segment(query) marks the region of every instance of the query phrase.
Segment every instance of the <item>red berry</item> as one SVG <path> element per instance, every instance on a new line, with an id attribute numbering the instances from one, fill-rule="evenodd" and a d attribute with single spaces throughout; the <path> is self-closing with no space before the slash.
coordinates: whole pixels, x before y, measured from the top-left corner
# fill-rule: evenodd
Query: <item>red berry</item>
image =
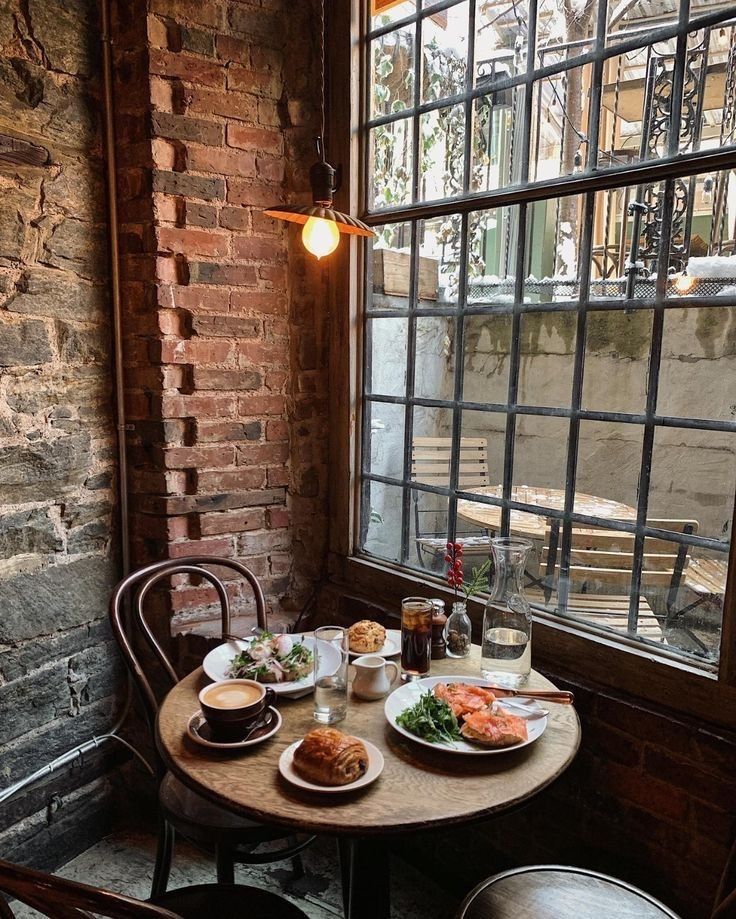
<path id="1" fill-rule="evenodd" d="M 456 559 L 454 563 L 454 570 L 458 571 L 462 571 L 463 567 L 462 560 L 460 559 Z"/>
<path id="2" fill-rule="evenodd" d="M 451 550 L 453 547 L 453 543 L 449 541 L 448 541 L 446 545 L 447 550 Z"/>
<path id="3" fill-rule="evenodd" d="M 452 558 L 448 553 L 446 556 L 445 554 L 444 560 L 448 563 L 452 563 L 453 559 Z"/>
<path id="4" fill-rule="evenodd" d="M 458 584 L 458 585 L 462 585 L 464 583 L 464 579 L 462 575 L 463 574 L 459 574 L 456 579 Z"/>

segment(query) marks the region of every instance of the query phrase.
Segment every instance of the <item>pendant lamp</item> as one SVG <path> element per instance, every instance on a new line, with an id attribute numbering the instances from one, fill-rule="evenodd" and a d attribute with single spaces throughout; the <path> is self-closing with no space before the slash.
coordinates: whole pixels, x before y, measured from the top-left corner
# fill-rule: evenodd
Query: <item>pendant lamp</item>
<path id="1" fill-rule="evenodd" d="M 320 114 L 321 132 L 316 138 L 318 161 L 312 165 L 309 176 L 312 193 L 312 204 L 304 206 L 279 205 L 265 209 L 265 214 L 274 218 L 303 225 L 302 240 L 305 248 L 319 259 L 332 253 L 339 243 L 341 233 L 370 237 L 375 236 L 374 232 L 360 220 L 333 208 L 333 195 L 339 188 L 336 170 L 326 161 L 324 147 L 325 117 L 325 19 L 324 0 L 320 1 Z"/>

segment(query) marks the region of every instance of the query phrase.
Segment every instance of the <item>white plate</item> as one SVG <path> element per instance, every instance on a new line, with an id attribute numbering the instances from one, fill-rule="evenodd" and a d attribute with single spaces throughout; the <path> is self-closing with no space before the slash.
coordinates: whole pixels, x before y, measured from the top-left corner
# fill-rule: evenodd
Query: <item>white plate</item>
<path id="1" fill-rule="evenodd" d="M 280 728 L 282 724 L 282 717 L 279 710 L 270 705 L 269 709 L 273 716 L 272 724 L 266 729 L 262 729 L 250 740 L 224 743 L 211 740 L 199 733 L 198 728 L 205 720 L 201 709 L 194 713 L 187 724 L 187 734 L 196 744 L 212 749 L 228 751 L 235 751 L 257 745 L 272 737 Z"/>
<path id="2" fill-rule="evenodd" d="M 483 747 L 463 740 L 446 743 L 430 742 L 411 733 L 396 722 L 398 715 L 416 703 L 423 692 L 437 684 L 453 682 L 487 686 L 489 681 L 478 677 L 451 676 L 431 677 L 405 684 L 398 688 L 387 698 L 384 708 L 385 715 L 388 721 L 396 731 L 418 744 L 448 753 L 470 755 L 490 755 L 520 749 L 530 744 L 543 734 L 547 726 L 548 718 L 540 713 L 544 712 L 538 704 L 530 702 L 523 705 L 508 704 L 507 713 L 527 718 L 528 740 L 517 744 L 499 748 Z M 505 700 L 497 700 L 500 707 L 505 708 Z"/>
<path id="3" fill-rule="evenodd" d="M 258 639 L 237 640 L 231 640 L 218 646 L 208 653 L 203 662 L 203 668 L 206 675 L 213 681 L 219 681 L 228 679 L 228 669 L 232 660 L 238 652 L 248 647 L 251 642 Z M 313 689 L 314 683 L 313 668 L 301 680 L 278 683 L 272 683 L 264 684 L 272 689 L 277 695 L 292 696 L 304 695 Z M 330 665 L 336 668 L 339 666 L 339 651 L 331 647 L 327 646 L 324 653 Z M 314 639 L 310 636 L 304 636 L 296 634 L 291 637 L 300 638 L 309 650 L 314 651 Z"/>
<path id="4" fill-rule="evenodd" d="M 390 629 L 386 631 L 386 638 L 383 645 L 378 651 L 370 652 L 358 652 L 350 651 L 349 653 L 351 658 L 355 658 L 369 654 L 374 654 L 386 658 L 397 656 L 401 651 L 401 630 Z"/>
<path id="5" fill-rule="evenodd" d="M 295 770 L 293 764 L 294 752 L 303 741 L 299 740 L 287 747 L 280 756 L 278 767 L 281 774 L 289 783 L 305 790 L 331 794 L 351 792 L 364 787 L 374 782 L 380 775 L 384 766 L 384 758 L 380 750 L 373 744 L 365 740 L 362 741 L 368 755 L 368 767 L 364 775 L 359 779 L 349 784 L 338 786 L 329 786 L 316 784 L 303 779 Z"/>

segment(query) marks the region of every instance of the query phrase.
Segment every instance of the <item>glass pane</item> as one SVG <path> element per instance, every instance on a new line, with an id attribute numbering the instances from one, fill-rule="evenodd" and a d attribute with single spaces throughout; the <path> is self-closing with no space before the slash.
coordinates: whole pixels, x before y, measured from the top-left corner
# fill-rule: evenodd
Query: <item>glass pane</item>
<path id="1" fill-rule="evenodd" d="M 489 93 L 476 98 L 473 105 L 472 145 L 470 190 L 478 192 L 498 189 L 520 181 L 522 161 L 520 148 L 523 117 L 524 86 L 518 86 Z"/>
<path id="2" fill-rule="evenodd" d="M 586 166 L 588 121 L 589 115 L 588 105 L 592 76 L 592 65 L 576 68 L 545 78 L 535 83 L 533 98 L 533 135 L 529 179 L 538 181 L 582 172 Z"/>
<path id="3" fill-rule="evenodd" d="M 462 410 L 461 435 L 464 443 L 473 444 L 486 450 L 485 468 L 481 470 L 479 482 L 472 472 L 459 483 L 464 490 L 475 490 L 486 491 L 490 488 L 499 487 L 503 480 L 506 418 L 505 413 Z M 482 520 L 474 520 L 469 516 L 466 522 L 473 522 L 480 527 L 484 525 Z M 493 508 L 488 513 L 496 513 Z"/>
<path id="4" fill-rule="evenodd" d="M 575 503 L 580 513 L 625 520 L 635 520 L 643 441 L 643 427 L 635 424 L 581 421 L 580 432 Z"/>
<path id="5" fill-rule="evenodd" d="M 408 319 L 404 318 L 378 318 L 368 320 L 366 326 L 367 341 L 370 364 L 366 369 L 367 385 L 368 391 L 374 394 L 386 395 L 405 396 L 406 392 Z"/>
<path id="6" fill-rule="evenodd" d="M 422 73 L 421 102 L 437 101 L 458 94 L 464 91 L 467 66 L 468 10 L 468 2 L 466 1 L 424 19 L 422 27 Z"/>
<path id="7" fill-rule="evenodd" d="M 393 0 L 372 0 L 371 9 L 371 28 L 374 29 L 399 21 L 416 12 L 417 4 L 414 0 L 403 0 L 397 3 Z"/>
<path id="8" fill-rule="evenodd" d="M 449 528 L 448 521 L 448 497 L 412 489 L 410 493 L 410 541 L 408 565 L 443 576 L 446 566 L 444 559 Z"/>
<path id="9" fill-rule="evenodd" d="M 425 200 L 442 199 L 461 193 L 463 189 L 465 131 L 465 114 L 463 105 L 455 105 L 425 113 L 420 118 L 420 199 Z"/>
<path id="10" fill-rule="evenodd" d="M 414 102 L 414 27 L 408 27 L 384 34 L 371 43 L 371 61 L 370 72 L 372 84 L 371 101 L 371 117 L 389 114 L 411 108 Z"/>
<path id="11" fill-rule="evenodd" d="M 412 198 L 412 172 L 413 154 L 412 150 L 413 124 L 412 119 L 406 118 L 370 129 L 368 146 L 369 156 L 369 206 L 373 208 L 388 207 L 411 203 Z"/>
<path id="12" fill-rule="evenodd" d="M 609 43 L 613 44 L 631 36 L 632 31 L 639 29 L 643 26 L 642 20 L 646 20 L 648 24 L 652 25 L 649 9 L 638 3 L 610 3 L 608 7 L 607 35 Z M 656 6 L 651 8 L 656 18 L 656 27 L 677 23 L 679 11 L 679 0 L 657 0 Z M 691 5 L 691 12 L 698 2 L 711 7 L 710 0 L 692 0 Z"/>
<path id="13" fill-rule="evenodd" d="M 400 487 L 363 479 L 362 495 L 360 546 L 363 551 L 387 560 L 396 562 L 400 561 L 401 551 L 402 491 Z"/>
<path id="14" fill-rule="evenodd" d="M 513 479 L 515 498 L 522 502 L 560 510 L 564 509 L 566 472 L 567 446 L 569 431 L 569 419 L 551 416 L 518 415 L 516 426 L 516 445 L 514 453 Z M 543 520 L 536 523 L 538 530 L 543 528 Z"/>
<path id="15" fill-rule="evenodd" d="M 434 305 L 442 307 L 457 305 L 461 255 L 461 221 L 458 215 L 449 216 L 419 222 L 418 235 L 420 250 L 420 272 L 419 287 L 420 307 L 428 307 Z"/>
<path id="16" fill-rule="evenodd" d="M 487 0 L 476 0 L 475 25 L 475 86 L 492 85 L 496 80 L 522 73 L 526 71 L 527 27 L 529 16 L 529 0 L 518 0 L 513 4 L 504 4 L 488 3 Z"/>
<path id="17" fill-rule="evenodd" d="M 736 336 L 733 331 L 736 320 L 736 307 L 702 309 L 668 309 L 665 314 L 657 412 L 665 415 L 733 421 L 736 414 Z"/>
<path id="18" fill-rule="evenodd" d="M 364 429 L 367 440 L 366 461 L 368 467 L 364 470 L 385 477 L 402 479 L 403 475 L 405 411 L 404 405 L 375 402 L 367 402 L 365 410 Z"/>
<path id="19" fill-rule="evenodd" d="M 416 348 L 414 393 L 416 397 L 449 400 L 454 399 L 455 381 L 455 355 L 456 321 L 453 317 L 440 316 L 424 317 L 416 317 Z"/>
<path id="20" fill-rule="evenodd" d="M 537 11 L 537 36 L 536 45 L 538 66 L 547 66 L 563 56 L 560 47 L 564 49 L 565 59 L 572 59 L 591 50 L 595 36 L 598 4 L 596 0 L 585 0 L 574 4 L 566 0 L 539 0 Z"/>
<path id="21" fill-rule="evenodd" d="M 645 409 L 652 325 L 652 312 L 646 309 L 629 312 L 621 310 L 588 312 L 587 321 L 586 348 L 582 400 L 582 408 L 592 411 L 642 413 Z"/>
<path id="22" fill-rule="evenodd" d="M 509 356 L 511 345 L 512 317 L 509 313 L 501 314 L 488 313 L 484 315 L 467 315 L 464 320 L 464 371 L 463 400 L 469 402 L 506 404 L 508 397 Z"/>
<path id="23" fill-rule="evenodd" d="M 566 311 L 553 313 L 529 313 L 522 315 L 520 337 L 521 359 L 517 402 L 527 405 L 542 405 L 565 408 L 571 404 L 577 317 L 575 313 Z"/>
<path id="24" fill-rule="evenodd" d="M 722 540 L 725 550 L 730 536 L 736 488 L 736 435 L 732 433 L 672 428 L 657 428 L 654 439 L 648 516 L 674 521 L 657 525 L 664 529 L 679 528 L 678 520 L 695 521 L 697 535 Z"/>
<path id="25" fill-rule="evenodd" d="M 497 304 L 514 302 L 514 278 L 516 271 L 519 211 L 517 207 L 473 211 L 468 218 L 468 283 L 467 298 L 468 304 Z"/>
<path id="26" fill-rule="evenodd" d="M 370 276 L 369 283 L 373 292 L 368 304 L 368 309 L 408 309 L 411 274 L 411 226 L 407 223 L 398 223 L 375 228 L 376 236 L 370 242 L 372 246 L 372 255 L 369 259 Z"/>
<path id="27" fill-rule="evenodd" d="M 527 208 L 527 248 L 526 259 L 527 267 L 524 287 L 526 300 L 533 302 L 567 301 L 577 299 L 579 291 L 580 248 L 584 216 L 584 200 L 582 196 L 567 196 L 554 200 L 536 202 Z"/>

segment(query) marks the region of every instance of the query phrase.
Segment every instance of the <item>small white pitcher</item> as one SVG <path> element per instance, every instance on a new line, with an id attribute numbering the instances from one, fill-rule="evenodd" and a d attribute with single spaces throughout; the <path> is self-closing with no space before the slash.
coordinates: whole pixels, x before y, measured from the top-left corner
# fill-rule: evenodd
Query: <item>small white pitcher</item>
<path id="1" fill-rule="evenodd" d="M 392 661 L 387 661 L 382 657 L 371 653 L 357 658 L 352 663 L 356 670 L 356 674 L 352 686 L 354 694 L 359 698 L 371 701 L 381 699 L 389 692 L 391 684 L 399 675 L 398 665 Z M 387 672 L 388 667 L 393 669 L 393 674 L 390 678 Z"/>

